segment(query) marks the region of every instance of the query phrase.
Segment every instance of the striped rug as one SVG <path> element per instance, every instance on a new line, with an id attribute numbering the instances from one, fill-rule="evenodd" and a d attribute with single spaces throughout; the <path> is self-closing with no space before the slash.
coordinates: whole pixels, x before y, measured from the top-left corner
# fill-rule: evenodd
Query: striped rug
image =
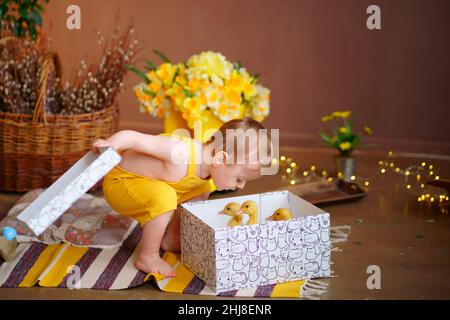
<path id="1" fill-rule="evenodd" d="M 19 243 L 18 252 L 14 260 L 7 263 L 0 260 L 0 287 L 5 288 L 28 287 L 38 285 L 43 287 L 80 288 L 104 290 L 125 289 L 139 286 L 148 281 L 154 281 L 162 291 L 169 292 L 190 294 L 215 295 L 213 291 L 202 281 L 180 263 L 180 256 L 169 252 L 162 253 L 163 258 L 176 270 L 177 274 L 176 278 L 165 278 L 161 275 L 147 274 L 134 268 L 136 248 L 141 236 L 141 229 L 138 224 L 128 238 L 124 241 L 122 246 L 110 249 L 76 247 L 65 243 L 50 245 L 35 242 L 29 243 Z M 304 297 L 314 299 L 326 291 L 327 284 L 318 280 L 302 280 L 273 285 L 269 285 L 223 293 L 219 296 L 262 297 Z"/>

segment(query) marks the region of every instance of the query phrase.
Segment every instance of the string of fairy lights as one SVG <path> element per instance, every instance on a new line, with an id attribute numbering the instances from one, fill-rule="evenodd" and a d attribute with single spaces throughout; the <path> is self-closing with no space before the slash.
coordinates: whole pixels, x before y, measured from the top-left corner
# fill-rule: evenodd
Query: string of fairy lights
<path id="1" fill-rule="evenodd" d="M 403 169 L 396 165 L 394 161 L 397 156 L 391 150 L 383 160 L 378 161 L 378 170 L 370 177 L 363 177 L 351 176 L 350 180 L 356 183 L 359 183 L 364 186 L 366 193 L 370 185 L 377 177 L 391 172 L 403 176 L 405 190 L 416 196 L 418 202 L 431 204 L 434 203 L 443 203 L 448 205 L 449 199 L 448 193 L 442 189 L 436 188 L 427 184 L 427 182 L 440 179 L 439 174 L 439 168 L 435 168 L 432 164 L 428 164 L 424 161 L 418 164 Z M 325 170 L 319 171 L 317 166 L 313 164 L 306 170 L 302 170 L 298 164 L 290 157 L 282 154 L 278 159 L 273 159 L 278 162 L 282 174 L 281 178 L 291 185 L 301 184 L 320 179 L 325 179 L 332 183 L 336 179 L 343 179 L 343 173 L 338 171 L 336 175 Z"/>

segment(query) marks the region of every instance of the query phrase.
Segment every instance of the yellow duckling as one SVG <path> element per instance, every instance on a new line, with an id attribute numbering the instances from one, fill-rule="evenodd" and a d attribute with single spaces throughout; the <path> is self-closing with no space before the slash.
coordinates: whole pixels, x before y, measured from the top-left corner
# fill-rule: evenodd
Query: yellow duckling
<path id="1" fill-rule="evenodd" d="M 266 218 L 266 220 L 273 220 L 275 221 L 288 220 L 293 218 L 292 212 L 287 208 L 278 208 L 272 215 Z"/>
<path id="2" fill-rule="evenodd" d="M 257 205 L 254 201 L 250 200 L 244 201 L 240 208 L 239 213 L 247 214 L 249 217 L 249 221 L 248 219 L 247 225 L 256 224 L 258 224 L 258 209 Z"/>
<path id="3" fill-rule="evenodd" d="M 243 214 L 238 211 L 240 211 L 240 207 L 239 203 L 233 202 L 232 202 L 225 205 L 224 210 L 220 211 L 218 214 L 231 216 L 231 218 L 227 224 L 227 226 L 235 226 L 242 225 L 243 223 Z"/>

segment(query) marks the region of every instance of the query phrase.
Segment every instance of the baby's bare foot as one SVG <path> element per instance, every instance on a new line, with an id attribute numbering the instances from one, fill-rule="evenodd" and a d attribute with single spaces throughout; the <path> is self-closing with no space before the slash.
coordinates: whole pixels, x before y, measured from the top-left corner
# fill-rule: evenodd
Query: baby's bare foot
<path id="1" fill-rule="evenodd" d="M 167 277 L 175 277 L 176 273 L 172 269 L 169 264 L 164 261 L 161 257 L 156 255 L 154 256 L 139 256 L 135 263 L 135 267 L 140 270 L 147 273 L 154 273 L 163 275 Z"/>

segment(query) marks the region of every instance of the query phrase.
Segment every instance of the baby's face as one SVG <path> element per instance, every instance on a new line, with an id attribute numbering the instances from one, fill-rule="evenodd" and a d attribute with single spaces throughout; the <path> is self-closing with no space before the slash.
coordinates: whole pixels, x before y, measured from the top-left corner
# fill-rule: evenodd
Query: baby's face
<path id="1" fill-rule="evenodd" d="M 241 164 L 231 165 L 223 164 L 218 166 L 211 168 L 211 178 L 213 179 L 214 183 L 219 191 L 224 190 L 233 190 L 240 189 L 244 188 L 247 181 L 253 180 L 258 178 L 261 176 L 260 169 L 260 165 L 247 165 Z"/>

